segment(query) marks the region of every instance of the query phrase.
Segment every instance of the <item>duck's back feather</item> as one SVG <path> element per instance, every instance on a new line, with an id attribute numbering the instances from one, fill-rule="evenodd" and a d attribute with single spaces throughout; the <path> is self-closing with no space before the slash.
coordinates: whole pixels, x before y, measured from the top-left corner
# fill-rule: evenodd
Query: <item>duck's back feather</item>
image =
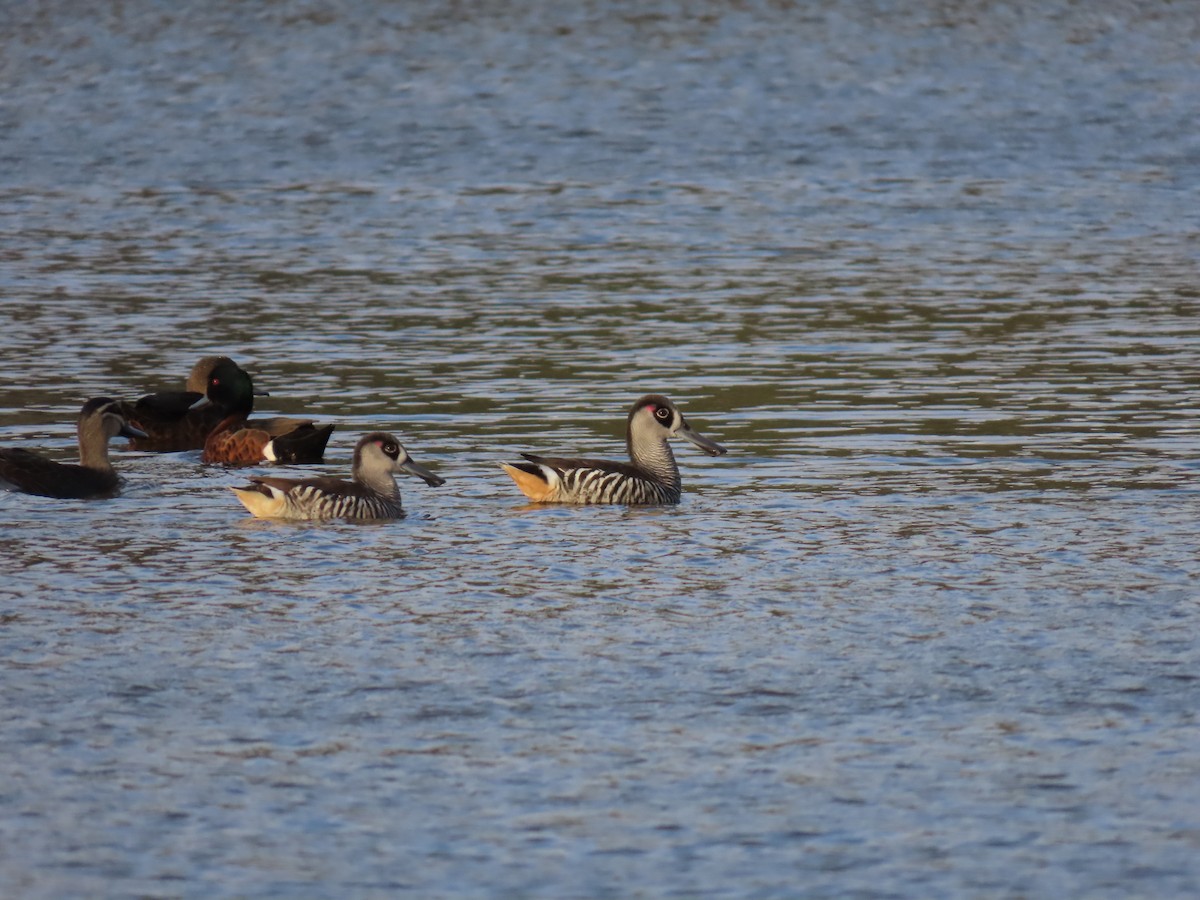
<path id="1" fill-rule="evenodd" d="M 120 484 L 119 477 L 112 471 L 105 472 L 75 464 L 59 463 L 22 448 L 0 449 L 0 483 L 10 485 L 21 492 L 60 499 L 78 499 L 107 496 L 115 492 Z"/>
<path id="2" fill-rule="evenodd" d="M 116 406 L 121 415 L 129 422 L 147 433 L 147 437 L 135 437 L 130 440 L 129 448 L 145 452 L 174 452 L 201 449 L 206 438 L 226 414 L 219 406 L 197 409 L 190 408 L 202 395 L 194 392 L 180 391 L 168 391 L 144 396 L 136 401 L 119 401 Z"/>
<path id="3" fill-rule="evenodd" d="M 131 405 L 127 401 L 121 403 L 122 410 L 130 408 L 134 411 L 139 411 L 167 418 L 179 418 L 185 415 L 203 395 L 199 393 L 190 391 L 163 391 L 141 397 Z"/>
<path id="4" fill-rule="evenodd" d="M 573 470 L 589 470 L 620 475 L 635 478 L 645 478 L 645 473 L 632 464 L 618 461 L 600 459 L 584 458 L 545 457 L 529 453 L 521 453 L 522 457 L 536 465 L 545 465 L 550 467 L 561 474 Z"/>

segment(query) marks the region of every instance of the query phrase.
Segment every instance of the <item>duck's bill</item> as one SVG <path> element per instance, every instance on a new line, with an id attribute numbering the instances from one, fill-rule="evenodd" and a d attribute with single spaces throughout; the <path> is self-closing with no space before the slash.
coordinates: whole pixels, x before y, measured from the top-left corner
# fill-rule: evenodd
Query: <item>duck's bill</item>
<path id="1" fill-rule="evenodd" d="M 685 423 L 677 431 L 678 434 L 708 454 L 713 456 L 725 454 L 728 451 L 723 447 L 693 430 Z"/>
<path id="2" fill-rule="evenodd" d="M 399 466 L 401 470 L 423 480 L 430 486 L 439 486 L 444 484 L 445 480 L 427 469 L 423 466 L 410 459 Z"/>
<path id="3" fill-rule="evenodd" d="M 120 436 L 128 438 L 148 438 L 149 436 L 145 431 L 127 422 L 124 422 L 119 432 Z"/>

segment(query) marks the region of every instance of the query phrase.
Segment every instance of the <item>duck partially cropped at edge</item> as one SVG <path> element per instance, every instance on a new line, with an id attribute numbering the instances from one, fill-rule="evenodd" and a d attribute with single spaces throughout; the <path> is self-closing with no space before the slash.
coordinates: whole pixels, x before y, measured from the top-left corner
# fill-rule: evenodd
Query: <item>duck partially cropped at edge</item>
<path id="1" fill-rule="evenodd" d="M 650 393 L 637 400 L 628 414 L 626 436 L 630 463 L 593 459 L 544 457 L 523 452 L 526 462 L 500 464 L 526 496 L 536 502 L 574 504 L 665 505 L 679 503 L 682 491 L 679 470 L 667 439 L 681 436 L 713 457 L 727 452 L 724 448 L 692 429 L 676 406 L 665 396 Z"/>
<path id="2" fill-rule="evenodd" d="M 120 411 L 130 423 L 147 433 L 148 437 L 131 440 L 129 448 L 146 452 L 175 452 L 202 449 L 207 438 L 230 412 L 223 404 L 215 402 L 198 406 L 198 402 L 205 396 L 208 381 L 214 368 L 222 364 L 237 365 L 227 356 L 205 356 L 192 367 L 183 391 L 161 391 L 146 395 L 135 401 L 118 401 Z M 273 436 L 281 436 L 313 421 L 307 419 L 280 417 L 250 420 L 246 426 L 266 431 Z M 266 391 L 252 389 L 254 396 L 269 396 Z"/>
<path id="3" fill-rule="evenodd" d="M 262 423 L 247 420 L 253 409 L 254 390 L 250 376 L 231 360 L 222 357 L 209 372 L 203 396 L 193 404 L 192 409 L 203 409 L 212 404 L 222 407 L 227 413 L 209 434 L 204 442 L 201 461 L 209 463 L 250 464 L 267 461 L 290 463 L 320 462 L 334 425 L 316 426 L 308 420 L 279 420 L 287 425 L 277 433 L 268 427 L 256 427 L 278 420 L 268 420 Z"/>
<path id="4" fill-rule="evenodd" d="M 145 432 L 130 425 L 119 411 L 119 403 L 109 398 L 90 399 L 82 408 L 77 424 L 80 464 L 61 463 L 21 448 L 0 449 L 0 486 L 26 493 L 62 499 L 82 499 L 112 496 L 118 492 L 121 480 L 112 466 L 108 454 L 108 442 L 116 436 L 145 437 Z"/>
<path id="5" fill-rule="evenodd" d="M 413 461 L 405 449 L 393 435 L 375 431 L 360 438 L 354 452 L 351 481 L 332 477 L 293 479 L 273 477 L 252 477 L 248 486 L 231 488 L 241 502 L 255 517 L 309 520 L 342 518 L 355 520 L 394 519 L 404 516 L 399 490 L 393 474 L 401 470 L 422 479 L 431 486 L 440 486 L 446 481 Z"/>

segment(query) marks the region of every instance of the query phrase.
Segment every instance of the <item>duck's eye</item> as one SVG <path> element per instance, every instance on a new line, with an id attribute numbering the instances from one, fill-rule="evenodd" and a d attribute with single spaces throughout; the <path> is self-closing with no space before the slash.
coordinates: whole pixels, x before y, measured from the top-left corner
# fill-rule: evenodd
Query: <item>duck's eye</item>
<path id="1" fill-rule="evenodd" d="M 659 406 L 655 412 L 655 417 L 659 420 L 665 422 L 671 419 L 671 411 L 669 408 Z"/>
<path id="2" fill-rule="evenodd" d="M 399 448 L 397 444 L 389 442 L 383 446 L 384 453 L 394 458 L 398 456 L 399 452 Z"/>
<path id="3" fill-rule="evenodd" d="M 215 377 L 210 380 L 210 385 L 215 387 L 220 385 L 220 379 Z"/>

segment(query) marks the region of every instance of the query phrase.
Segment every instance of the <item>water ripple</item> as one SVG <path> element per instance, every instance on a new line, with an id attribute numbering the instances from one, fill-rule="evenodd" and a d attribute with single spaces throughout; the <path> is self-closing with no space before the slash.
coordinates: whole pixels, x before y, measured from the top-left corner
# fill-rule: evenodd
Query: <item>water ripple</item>
<path id="1" fill-rule="evenodd" d="M 481 3 L 467 16 L 430 6 L 198 7 L 180 15 L 140 2 L 85 10 L 54 0 L 12 17 L 0 34 L 4 137 L 0 150 L 0 442 L 75 459 L 75 416 L 86 398 L 176 388 L 200 355 L 229 353 L 268 391 L 259 411 L 311 415 L 338 424 L 325 462 L 294 474 L 347 473 L 358 434 L 390 429 L 448 484 L 401 483 L 407 519 L 366 525 L 252 521 L 228 491 L 250 472 L 112 447 L 126 489 L 113 501 L 80 503 L 2 493 L 0 893 L 15 896 L 681 896 L 814 897 L 1194 895 L 1200 882 L 1195 703 L 1198 497 L 1195 85 L 1196 23 L 1183 6 L 1048 3 L 1033 11 L 948 4 L 697 7 Z M 528 506 L 496 464 L 524 451 L 622 457 L 625 411 L 645 391 L 667 392 L 729 455 L 714 459 L 678 446 L 685 500 L 671 510 Z"/>

